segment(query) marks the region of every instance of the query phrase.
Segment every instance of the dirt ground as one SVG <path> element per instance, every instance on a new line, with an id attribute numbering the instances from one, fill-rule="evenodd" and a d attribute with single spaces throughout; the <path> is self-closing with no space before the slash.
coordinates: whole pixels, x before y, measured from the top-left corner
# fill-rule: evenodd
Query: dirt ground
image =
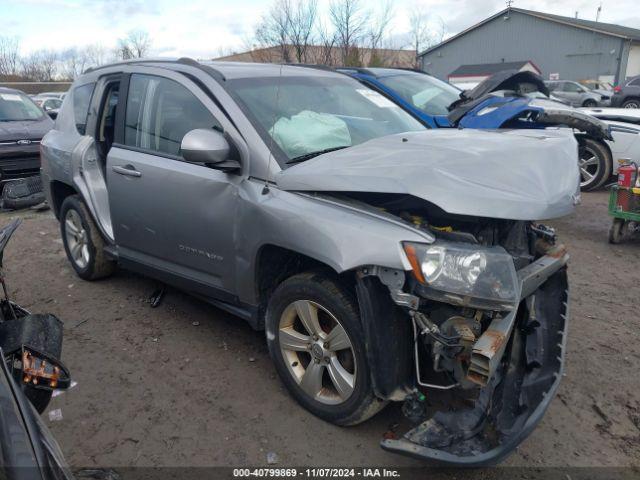
<path id="1" fill-rule="evenodd" d="M 52 312 L 65 323 L 63 358 L 78 386 L 53 399 L 48 410 L 60 409 L 64 418 L 55 422 L 44 416 L 72 467 L 265 465 L 267 453 L 274 452 L 280 465 L 336 465 L 421 466 L 421 462 L 384 452 L 377 446 L 384 432 L 402 420 L 399 405 L 392 405 L 366 424 L 349 428 L 334 427 L 305 412 L 284 390 L 269 359 L 264 338 L 239 319 L 177 291 L 170 290 L 159 308 L 151 309 L 148 298 L 157 287 L 154 281 L 123 271 L 106 280 L 90 283 L 76 277 L 65 257 L 57 223 L 51 213 L 18 213 L 25 221 L 9 244 L 4 258 L 11 297 L 33 312 Z M 504 464 L 518 466 L 640 466 L 640 319 L 638 314 L 640 277 L 640 241 L 614 246 L 608 244 L 607 193 L 583 194 L 583 204 L 573 216 L 552 223 L 570 249 L 571 309 L 569 345 L 565 379 L 543 422 Z M 6 224 L 14 215 L 0 214 L 0 224 Z"/>

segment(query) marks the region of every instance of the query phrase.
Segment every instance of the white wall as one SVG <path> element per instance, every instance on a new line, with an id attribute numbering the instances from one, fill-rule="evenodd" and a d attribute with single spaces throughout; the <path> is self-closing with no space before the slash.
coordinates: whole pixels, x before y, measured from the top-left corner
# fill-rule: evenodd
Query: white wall
<path id="1" fill-rule="evenodd" d="M 640 75 L 640 45 L 632 45 L 630 48 L 628 60 L 627 64 L 626 77 L 630 77 Z"/>

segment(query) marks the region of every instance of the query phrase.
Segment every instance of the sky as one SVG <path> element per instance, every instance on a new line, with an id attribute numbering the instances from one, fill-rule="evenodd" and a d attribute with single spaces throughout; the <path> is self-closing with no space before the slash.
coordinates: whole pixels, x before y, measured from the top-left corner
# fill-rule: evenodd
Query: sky
<path id="1" fill-rule="evenodd" d="M 242 51 L 251 45 L 251 38 L 256 24 L 272 4 L 272 0 L 0 0 L 0 35 L 18 37 L 23 55 L 42 48 L 63 49 L 99 43 L 110 49 L 129 31 L 139 29 L 147 31 L 153 40 L 152 55 L 157 56 L 188 56 L 194 58 L 212 58 L 227 50 Z M 397 36 L 409 30 L 408 21 L 409 11 L 419 5 L 435 19 L 441 19 L 446 27 L 446 36 L 450 36 L 505 8 L 504 0 L 392 0 L 395 14 L 390 30 Z M 513 6 L 573 17 L 578 10 L 579 18 L 595 20 L 598 5 L 603 4 L 599 21 L 620 24 L 640 29 L 640 11 L 637 0 L 531 0 L 515 0 Z M 331 0 L 318 0 L 321 13 L 325 15 Z M 383 0 L 362 0 L 367 5 L 379 5 Z"/>

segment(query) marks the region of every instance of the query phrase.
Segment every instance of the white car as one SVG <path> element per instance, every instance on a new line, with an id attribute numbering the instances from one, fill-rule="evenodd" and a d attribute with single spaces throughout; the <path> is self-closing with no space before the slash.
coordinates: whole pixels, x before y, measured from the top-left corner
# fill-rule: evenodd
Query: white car
<path id="1" fill-rule="evenodd" d="M 630 160 L 640 164 L 640 109 L 606 108 L 581 108 L 580 111 L 594 116 L 604 121 L 611 126 L 611 130 L 614 141 L 605 141 L 611 155 L 612 161 L 612 174 L 616 175 L 618 168 L 618 160 Z"/>

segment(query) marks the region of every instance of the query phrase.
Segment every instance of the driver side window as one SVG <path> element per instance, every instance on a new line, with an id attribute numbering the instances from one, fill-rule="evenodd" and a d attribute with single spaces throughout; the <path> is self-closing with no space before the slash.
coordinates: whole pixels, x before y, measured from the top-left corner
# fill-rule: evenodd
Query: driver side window
<path id="1" fill-rule="evenodd" d="M 221 126 L 206 107 L 188 89 L 176 82 L 162 77 L 138 74 L 131 75 L 128 94 L 125 119 L 125 133 L 124 144 L 131 146 L 173 156 L 179 156 L 181 143 L 184 136 L 190 131 L 197 128 L 209 129 L 214 128 L 222 130 Z"/>

